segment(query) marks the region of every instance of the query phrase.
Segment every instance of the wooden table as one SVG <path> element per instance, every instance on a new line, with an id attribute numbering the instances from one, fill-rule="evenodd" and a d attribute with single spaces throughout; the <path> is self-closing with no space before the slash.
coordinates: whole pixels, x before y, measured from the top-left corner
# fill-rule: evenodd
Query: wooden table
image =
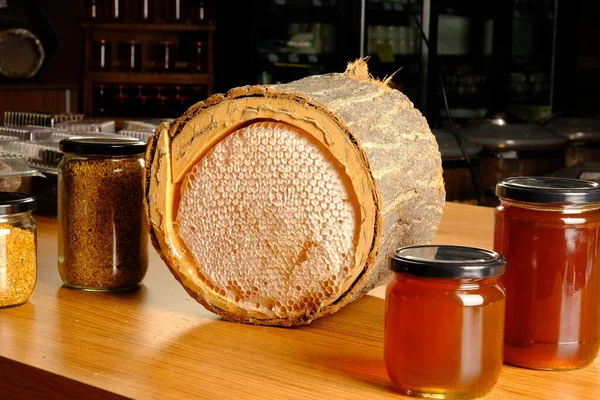
<path id="1" fill-rule="evenodd" d="M 295 328 L 262 327 L 225 322 L 206 311 L 185 293 L 152 249 L 150 272 L 139 290 L 119 294 L 82 292 L 63 288 L 56 268 L 57 244 L 56 222 L 39 218 L 39 276 L 37 288 L 29 303 L 20 307 L 0 310 L 0 398 L 100 398 L 104 399 L 125 397 L 166 399 L 187 398 L 231 399 L 251 398 L 272 399 L 351 399 L 403 398 L 389 384 L 382 358 L 384 314 L 383 288 L 379 288 L 333 315 L 318 320 L 309 325 Z M 505 366 L 499 382 L 487 399 L 600 399 L 600 358 L 583 370 L 563 372 L 534 371 Z M 492 209 L 448 203 L 435 242 L 470 245 L 491 249 L 493 222 Z"/>

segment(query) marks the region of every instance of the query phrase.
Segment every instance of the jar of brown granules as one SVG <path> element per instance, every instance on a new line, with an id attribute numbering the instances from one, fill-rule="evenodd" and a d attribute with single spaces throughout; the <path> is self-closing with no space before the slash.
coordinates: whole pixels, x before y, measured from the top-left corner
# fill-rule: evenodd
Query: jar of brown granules
<path id="1" fill-rule="evenodd" d="M 36 223 L 31 214 L 36 207 L 36 199 L 30 195 L 8 192 L 0 192 L 0 308 L 21 305 L 28 301 L 35 288 L 37 277 L 37 247 L 36 236 L 37 232 Z"/>
<path id="2" fill-rule="evenodd" d="M 58 211 L 59 233 L 58 269 L 64 284 L 69 287 L 86 290 L 114 291 L 131 289 L 139 285 L 147 272 L 147 232 L 143 212 L 143 194 L 142 181 L 144 162 L 145 143 L 136 139 L 125 137 L 75 137 L 59 142 L 64 155 L 59 165 L 58 188 Z"/>

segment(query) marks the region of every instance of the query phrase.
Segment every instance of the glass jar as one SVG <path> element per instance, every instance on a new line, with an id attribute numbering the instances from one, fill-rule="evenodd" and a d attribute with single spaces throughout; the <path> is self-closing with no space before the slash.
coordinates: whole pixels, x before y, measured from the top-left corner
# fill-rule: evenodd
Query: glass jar
<path id="1" fill-rule="evenodd" d="M 117 20 L 123 18 L 123 4 L 124 0 L 112 0 L 110 1 L 109 14 L 110 18 Z"/>
<path id="2" fill-rule="evenodd" d="M 140 16 L 139 20 L 140 19 L 145 22 L 150 21 L 155 18 L 155 13 L 156 9 L 155 0 L 141 0 L 139 4 Z"/>
<path id="3" fill-rule="evenodd" d="M 207 15 L 205 6 L 204 1 L 200 0 L 190 0 L 190 19 L 195 22 L 203 23 L 207 21 Z"/>
<path id="4" fill-rule="evenodd" d="M 135 40 L 130 40 L 128 41 L 120 42 L 120 53 L 121 69 L 128 71 L 140 71 L 142 67 L 142 63 L 141 44 Z"/>
<path id="5" fill-rule="evenodd" d="M 108 100 L 107 87 L 103 84 L 93 85 L 92 93 L 93 99 L 93 116 L 105 116 L 110 113 L 107 106 L 110 102 Z"/>
<path id="6" fill-rule="evenodd" d="M 154 97 L 149 94 L 149 90 L 146 86 L 138 85 L 137 88 L 137 93 L 134 100 L 133 112 L 135 116 L 142 117 L 146 117 L 154 115 Z"/>
<path id="7" fill-rule="evenodd" d="M 176 22 L 185 21 L 187 18 L 187 13 L 186 13 L 189 9 L 189 5 L 187 4 L 187 0 L 168 0 L 165 4 L 165 12 L 167 20 Z"/>
<path id="8" fill-rule="evenodd" d="M 172 113 L 170 113 L 174 116 L 178 116 L 183 115 L 188 108 L 192 105 L 188 96 L 177 96 L 174 100 L 174 109 Z"/>
<path id="9" fill-rule="evenodd" d="M 106 14 L 106 5 L 104 0 L 86 0 L 86 14 L 88 19 L 95 20 L 103 19 Z"/>
<path id="10" fill-rule="evenodd" d="M 172 109 L 171 104 L 172 97 L 170 95 L 170 91 L 167 87 L 161 86 L 156 86 L 156 95 L 154 99 L 156 116 L 161 117 L 170 117 Z"/>
<path id="11" fill-rule="evenodd" d="M 59 148 L 65 153 L 59 165 L 58 186 L 58 213 L 59 233 L 58 268 L 63 282 L 66 286 L 79 289 L 111 291 L 131 289 L 139 285 L 146 273 L 148 264 L 147 247 L 147 230 L 143 213 L 143 196 L 142 181 L 144 162 L 145 143 L 133 138 L 78 137 L 62 140 Z"/>
<path id="12" fill-rule="evenodd" d="M 116 93 L 114 97 L 114 101 L 111 105 L 113 109 L 114 114 L 117 116 L 129 116 L 131 113 L 131 97 L 127 89 L 124 85 L 118 85 Z"/>
<path id="13" fill-rule="evenodd" d="M 175 42 L 169 41 L 160 41 L 156 47 L 156 65 L 159 70 L 172 71 L 175 67 L 176 62 L 177 58 L 177 50 Z"/>
<path id="14" fill-rule="evenodd" d="M 597 183 L 573 179 L 542 177 L 517 177 L 504 180 L 497 184 L 496 193 L 500 198 L 500 203 L 495 212 L 495 230 L 494 249 L 508 257 L 507 272 L 502 279 L 507 291 L 507 295 L 504 361 L 509 364 L 535 369 L 560 370 L 580 368 L 592 362 L 600 350 L 600 259 L 598 243 L 600 239 L 600 187 Z"/>
<path id="15" fill-rule="evenodd" d="M 404 394 L 418 397 L 467 399 L 479 397 L 492 390 L 499 377 L 502 365 L 502 352 L 505 298 L 505 291 L 499 279 L 505 268 L 505 259 L 495 252 L 467 247 L 426 245 L 401 248 L 392 257 L 391 268 L 395 273 L 395 279 L 387 286 L 385 320 L 384 353 L 388 374 L 393 384 Z"/>
<path id="16" fill-rule="evenodd" d="M 34 197 L 20 193 L 0 192 L 0 308 L 15 306 L 27 303 L 35 288 L 37 279 L 37 226 L 31 212 L 36 208 L 37 201 Z"/>
<path id="17" fill-rule="evenodd" d="M 197 42 L 192 42 L 191 47 L 188 64 L 190 69 L 195 72 L 207 72 L 207 50 L 207 41 L 195 41 Z"/>

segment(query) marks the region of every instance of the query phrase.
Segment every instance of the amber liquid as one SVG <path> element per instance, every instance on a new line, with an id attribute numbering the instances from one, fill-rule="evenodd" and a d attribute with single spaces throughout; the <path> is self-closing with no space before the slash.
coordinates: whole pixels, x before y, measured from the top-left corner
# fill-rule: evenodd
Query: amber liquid
<path id="1" fill-rule="evenodd" d="M 387 296 L 384 353 L 388 374 L 392 382 L 402 393 L 420 397 L 447 399 L 468 399 L 481 396 L 490 391 L 497 381 L 501 371 L 504 312 L 504 292 L 498 278 L 479 280 L 455 280 L 419 278 L 397 273 L 396 278 L 388 287 Z"/>
<path id="2" fill-rule="evenodd" d="M 600 236 L 600 212 L 573 209 L 569 212 L 559 209 L 547 211 L 518 207 L 504 200 L 496 212 L 494 249 L 507 258 L 507 270 L 502 278 L 507 294 L 504 362 L 510 364 L 529 368 L 554 370 L 580 368 L 592 362 L 597 355 L 600 347 L 600 258 L 598 254 L 598 243 Z"/>

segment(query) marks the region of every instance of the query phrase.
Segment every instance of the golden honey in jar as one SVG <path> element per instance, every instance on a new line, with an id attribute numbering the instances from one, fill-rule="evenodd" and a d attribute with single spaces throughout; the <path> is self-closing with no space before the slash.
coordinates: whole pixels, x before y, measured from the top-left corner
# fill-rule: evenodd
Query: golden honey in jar
<path id="1" fill-rule="evenodd" d="M 501 255 L 491 251 L 468 247 L 426 245 L 405 247 L 396 251 L 391 260 L 391 268 L 396 278 L 387 286 L 384 349 L 385 362 L 390 379 L 400 392 L 417 397 L 447 399 L 469 399 L 482 396 L 492 390 L 499 377 L 502 365 L 502 354 L 505 306 L 505 291 L 498 277 L 504 273 L 505 261 Z"/>
<path id="2" fill-rule="evenodd" d="M 504 361 L 509 364 L 533 369 L 560 370 L 580 368 L 592 362 L 600 350 L 600 259 L 598 243 L 600 239 L 600 187 L 597 183 L 574 179 L 546 177 L 514 177 L 499 182 L 496 191 L 501 203 L 495 210 L 495 232 L 494 249 L 507 257 L 507 272 L 502 278 L 507 294 Z"/>

